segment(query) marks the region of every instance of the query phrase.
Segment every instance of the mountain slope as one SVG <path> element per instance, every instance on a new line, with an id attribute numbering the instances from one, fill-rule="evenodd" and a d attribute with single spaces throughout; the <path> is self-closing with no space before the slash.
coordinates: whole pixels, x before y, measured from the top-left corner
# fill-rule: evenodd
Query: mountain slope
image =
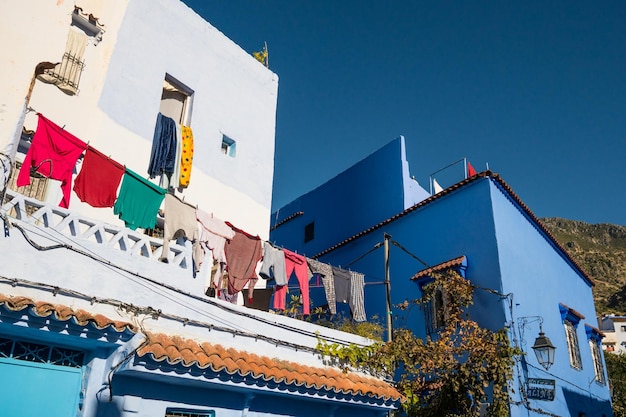
<path id="1" fill-rule="evenodd" d="M 540 220 L 557 240 L 569 253 L 596 283 L 593 289 L 595 303 L 598 315 L 611 314 L 626 315 L 626 227 L 612 224 L 594 224 L 558 218 L 545 218 Z"/>

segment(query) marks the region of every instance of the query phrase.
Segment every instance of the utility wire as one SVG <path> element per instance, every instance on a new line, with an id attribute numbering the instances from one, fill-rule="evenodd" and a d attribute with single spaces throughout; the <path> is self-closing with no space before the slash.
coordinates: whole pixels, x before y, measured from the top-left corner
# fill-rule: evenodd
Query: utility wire
<path id="1" fill-rule="evenodd" d="M 381 242 L 379 242 L 375 244 L 374 247 L 354 260 L 345 265 L 344 268 L 348 268 L 349 267 L 360 260 L 374 251 L 379 248 L 382 247 L 383 243 Z"/>
<path id="2" fill-rule="evenodd" d="M 11 221 L 10 225 L 18 229 L 30 245 L 39 250 L 46 250 L 64 248 L 90 258 L 102 264 L 118 274 L 121 271 L 132 276 L 126 278 L 129 278 L 152 291 L 157 292 L 155 288 L 147 287 L 146 285 L 134 280 L 133 276 L 152 284 L 157 287 L 161 287 L 174 292 L 214 306 L 226 311 L 280 328 L 312 337 L 320 337 L 317 333 L 311 332 L 268 320 L 255 315 L 235 310 L 213 300 L 195 295 L 161 282 L 159 282 L 135 272 L 115 264 L 108 260 L 94 254 L 89 253 L 88 249 L 83 250 L 64 243 L 48 246 L 39 245 L 32 240 L 22 226 Z M 159 294 L 178 304 L 209 318 L 235 327 L 237 323 L 230 323 L 222 318 L 207 313 L 200 310 L 189 307 L 188 303 L 182 301 L 178 301 L 168 296 L 164 293 Z M 345 341 L 325 335 L 323 339 L 344 345 Z M 225 329 L 225 331 L 237 332 L 237 334 L 246 335 L 249 333 L 242 332 L 232 329 Z M 289 342 L 276 341 L 277 344 L 289 345 Z M 305 346 L 299 346 L 298 348 L 303 350 L 310 349 Z M 256 338 L 265 338 L 258 335 L 252 335 Z M 190 323 L 194 321 L 183 319 Z M 210 328 L 216 328 L 212 324 Z M 50 234 L 48 238 L 53 239 Z"/>
<path id="3" fill-rule="evenodd" d="M 393 240 L 389 241 L 394 245 L 398 247 L 415 259 L 421 263 L 427 268 L 430 268 L 430 265 L 429 265 L 424 261 L 409 251 L 407 249 L 397 242 Z"/>

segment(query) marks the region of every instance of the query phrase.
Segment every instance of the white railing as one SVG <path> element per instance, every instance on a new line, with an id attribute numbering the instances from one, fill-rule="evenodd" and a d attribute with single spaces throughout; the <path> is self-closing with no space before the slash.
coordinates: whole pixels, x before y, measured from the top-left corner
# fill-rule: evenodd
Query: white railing
<path id="1" fill-rule="evenodd" d="M 0 211 L 8 216 L 29 224 L 52 229 L 60 234 L 86 240 L 135 255 L 141 256 L 157 261 L 162 257 L 163 241 L 129 229 L 101 222 L 81 216 L 69 210 L 28 197 L 8 189 L 2 205 Z M 171 244 L 169 248 L 168 263 L 184 269 L 192 269 L 191 253 L 183 245 Z"/>

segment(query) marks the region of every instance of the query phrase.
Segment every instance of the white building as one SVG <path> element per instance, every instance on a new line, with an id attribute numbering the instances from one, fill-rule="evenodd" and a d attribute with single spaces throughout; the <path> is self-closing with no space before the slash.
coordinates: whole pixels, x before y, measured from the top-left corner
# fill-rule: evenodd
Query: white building
<path id="1" fill-rule="evenodd" d="M 147 179 L 158 112 L 193 130 L 193 161 L 189 186 L 169 189 L 181 200 L 262 240 L 268 239 L 271 200 L 278 77 L 178 0 L 26 0 L 0 4 L 0 29 L 4 45 L 0 50 L 0 101 L 1 217 L 5 233 L 0 236 L 0 401 L 6 415 L 45 416 L 318 416 L 381 415 L 399 406 L 400 394 L 383 380 L 355 372 L 346 373 L 328 364 L 314 351 L 318 338 L 341 344 L 369 344 L 362 338 L 243 306 L 243 296 L 234 304 L 204 295 L 211 278 L 212 257 L 208 254 L 195 274 L 191 244 L 171 244 L 167 253 L 162 239 L 141 227 L 131 231 L 110 207 L 95 207 L 82 201 L 70 185 L 68 208 L 58 207 L 65 188 L 57 180 L 34 174 L 29 187 L 14 188 L 17 174 L 43 119 L 125 168 L 124 179 L 134 171 L 143 181 L 169 188 L 161 176 Z M 85 162 L 82 156 L 70 176 L 73 185 Z M 3 186 L 11 177 L 12 187 Z M 134 201 L 144 209 L 144 201 Z"/>
<path id="2" fill-rule="evenodd" d="M 622 353 L 626 352 L 626 316 L 607 315 L 602 317 L 599 322 L 600 326 L 600 330 L 604 333 L 605 337 L 602 341 L 602 346 L 605 351 L 616 353 Z"/>

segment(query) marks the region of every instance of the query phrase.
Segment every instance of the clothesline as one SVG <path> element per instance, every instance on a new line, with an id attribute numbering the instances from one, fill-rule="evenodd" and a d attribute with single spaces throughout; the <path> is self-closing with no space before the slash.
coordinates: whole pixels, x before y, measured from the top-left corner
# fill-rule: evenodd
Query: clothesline
<path id="1" fill-rule="evenodd" d="M 303 314 L 309 315 L 309 268 L 313 262 L 319 272 L 324 274 L 322 279 L 329 304 L 334 301 L 349 302 L 358 322 L 366 320 L 363 302 L 364 274 L 329 265 L 276 245 L 211 216 L 207 216 L 198 207 L 186 202 L 174 194 L 143 178 L 138 174 L 89 145 L 49 120 L 37 111 L 38 126 L 18 177 L 18 186 L 30 184 L 30 168 L 40 169 L 42 160 L 50 159 L 50 178 L 62 181 L 63 198 L 60 205 L 67 208 L 72 187 L 73 172 L 78 158 L 84 154 L 83 164 L 74 184 L 74 190 L 81 200 L 95 207 L 112 207 L 129 228 L 154 229 L 159 210 L 165 198 L 163 260 L 167 260 L 169 241 L 174 239 L 179 230 L 183 230 L 183 236 L 193 243 L 194 275 L 205 258 L 204 248 L 209 249 L 214 257 L 221 265 L 213 282 L 216 288 L 221 288 L 221 280 L 228 272 L 228 292 L 232 298 L 248 284 L 248 296 L 250 300 L 258 277 L 255 271 L 259 262 L 263 260 L 262 270 L 270 259 L 270 246 L 275 252 L 272 267 L 278 267 L 275 282 L 274 307 L 283 310 L 290 277 L 295 273 L 303 299 Z M 225 224 L 231 231 L 225 232 L 219 222 Z M 212 227 L 222 228 L 222 234 Z M 207 233 L 200 236 L 200 229 Z"/>

